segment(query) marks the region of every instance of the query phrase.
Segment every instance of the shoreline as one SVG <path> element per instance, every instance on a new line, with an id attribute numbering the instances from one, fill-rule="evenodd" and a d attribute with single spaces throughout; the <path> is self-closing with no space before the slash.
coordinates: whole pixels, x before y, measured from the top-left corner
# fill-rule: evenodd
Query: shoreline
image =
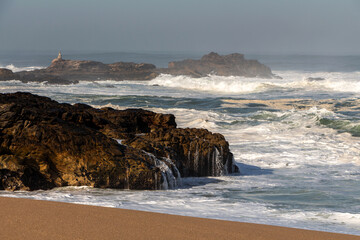
<path id="1" fill-rule="evenodd" d="M 6 197 L 0 197 L 0 204 L 2 208 L 0 215 L 2 230 L 0 234 L 0 239 L 244 239 L 259 240 L 263 239 L 272 240 L 292 239 L 321 240 L 345 240 L 360 239 L 360 236 L 283 227 L 258 224 L 237 222 L 166 214 L 123 209 L 94 206 L 48 201 Z"/>

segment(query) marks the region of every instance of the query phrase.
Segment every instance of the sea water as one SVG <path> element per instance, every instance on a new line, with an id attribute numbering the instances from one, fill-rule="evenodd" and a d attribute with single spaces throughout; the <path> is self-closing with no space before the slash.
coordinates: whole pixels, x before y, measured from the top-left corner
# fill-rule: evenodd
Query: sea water
<path id="1" fill-rule="evenodd" d="M 270 66 L 282 79 L 270 79 L 209 76 L 197 79 L 185 76 L 162 75 L 150 81 L 85 81 L 71 85 L 49 85 L 45 83 L 22 83 L 16 80 L 0 82 L 1 93 L 25 91 L 50 97 L 60 102 L 76 103 L 81 102 L 97 107 L 109 106 L 117 109 L 142 108 L 158 112 L 174 114 L 179 127 L 205 128 L 223 134 L 227 139 L 241 173 L 219 177 L 197 178 L 182 178 L 180 187 L 171 190 L 143 191 L 100 189 L 85 187 L 73 187 L 57 188 L 49 191 L 17 192 L 0 191 L 0 196 L 31 198 L 121 208 L 133 209 L 191 216 L 249 222 L 360 235 L 360 111 L 337 111 L 315 106 L 301 110 L 289 107 L 273 109 L 265 108 L 261 105 L 239 104 L 244 99 L 276 100 L 283 99 L 305 99 L 337 101 L 352 102 L 360 98 L 360 57 L 288 56 L 259 56 L 251 56 Z M 156 63 L 160 67 L 166 66 L 167 61 L 197 56 L 202 54 L 148 53 L 109 53 L 105 54 L 73 53 L 69 58 L 90 59 L 106 62 L 127 61 Z M 25 54 L 6 54 L 0 54 L 0 66 L 9 68 L 15 71 L 28 70 L 44 67 L 51 59 L 51 54 L 40 54 L 33 58 Z M 308 77 L 325 79 L 309 81 Z"/>

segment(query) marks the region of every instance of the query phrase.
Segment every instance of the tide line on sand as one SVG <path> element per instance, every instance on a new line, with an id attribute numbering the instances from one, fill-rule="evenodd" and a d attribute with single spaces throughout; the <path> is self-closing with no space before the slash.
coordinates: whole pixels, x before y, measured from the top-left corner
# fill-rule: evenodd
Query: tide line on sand
<path id="1" fill-rule="evenodd" d="M 209 219 L 198 218 L 129 210 L 81 205 L 65 203 L 36 200 L 0 197 L 0 224 L 1 228 L 0 239 L 82 239 L 208 239 L 218 239 L 277 240 L 351 240 L 360 239 L 359 236 L 313 231 L 257 224 L 244 223 Z"/>

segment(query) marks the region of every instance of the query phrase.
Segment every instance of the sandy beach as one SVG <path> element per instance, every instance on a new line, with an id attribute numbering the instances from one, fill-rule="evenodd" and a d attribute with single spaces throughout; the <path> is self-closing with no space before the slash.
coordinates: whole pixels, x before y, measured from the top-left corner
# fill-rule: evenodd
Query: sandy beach
<path id="1" fill-rule="evenodd" d="M 258 240 L 262 239 L 273 240 L 291 239 L 296 240 L 304 239 L 309 240 L 332 240 L 341 240 L 360 239 L 360 236 L 356 236 L 323 232 L 296 229 L 264 225 L 207 219 L 146 212 L 120 209 L 99 207 L 65 203 L 14 198 L 0 197 L 0 204 L 2 208 L 0 215 L 0 239 L 247 239 Z"/>

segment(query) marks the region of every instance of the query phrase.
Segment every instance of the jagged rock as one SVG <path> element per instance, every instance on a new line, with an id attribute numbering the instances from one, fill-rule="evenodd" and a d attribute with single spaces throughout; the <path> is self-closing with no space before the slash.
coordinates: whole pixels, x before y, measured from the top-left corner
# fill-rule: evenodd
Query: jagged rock
<path id="1" fill-rule="evenodd" d="M 199 60 L 194 60 L 190 59 L 176 62 L 170 62 L 168 65 L 168 69 L 161 69 L 161 72 L 170 74 L 175 75 L 188 75 L 194 77 L 203 77 L 212 74 L 222 76 L 241 76 L 250 77 L 273 78 L 279 78 L 271 72 L 270 68 L 260 63 L 256 60 L 246 60 L 243 54 L 234 53 L 232 54 L 222 56 L 216 53 L 212 52 L 206 55 L 205 55 Z"/>
<path id="2" fill-rule="evenodd" d="M 179 170 L 182 177 L 220 176 L 229 173 L 237 172 L 238 170 L 233 161 L 233 156 L 229 149 L 228 143 L 222 135 L 217 133 L 212 133 L 205 129 L 176 129 L 174 128 L 166 130 L 156 131 L 124 141 L 124 144 L 134 147 L 164 158 L 172 159 Z"/>
<path id="3" fill-rule="evenodd" d="M 174 116 L 170 114 L 160 114 L 140 109 L 133 109 L 120 111 L 109 108 L 98 109 L 82 104 L 71 105 L 67 104 L 60 104 L 48 98 L 25 93 L 0 94 L 0 189 L 15 190 L 20 189 L 24 190 L 47 189 L 63 186 L 88 186 L 108 188 L 157 189 L 176 186 L 176 179 L 180 177 L 177 168 L 178 166 L 183 176 L 201 176 L 216 175 L 234 171 L 232 156 L 224 137 L 219 134 L 213 134 L 205 130 L 193 129 L 177 129 Z M 120 144 L 113 138 L 122 138 L 124 143 Z"/>

